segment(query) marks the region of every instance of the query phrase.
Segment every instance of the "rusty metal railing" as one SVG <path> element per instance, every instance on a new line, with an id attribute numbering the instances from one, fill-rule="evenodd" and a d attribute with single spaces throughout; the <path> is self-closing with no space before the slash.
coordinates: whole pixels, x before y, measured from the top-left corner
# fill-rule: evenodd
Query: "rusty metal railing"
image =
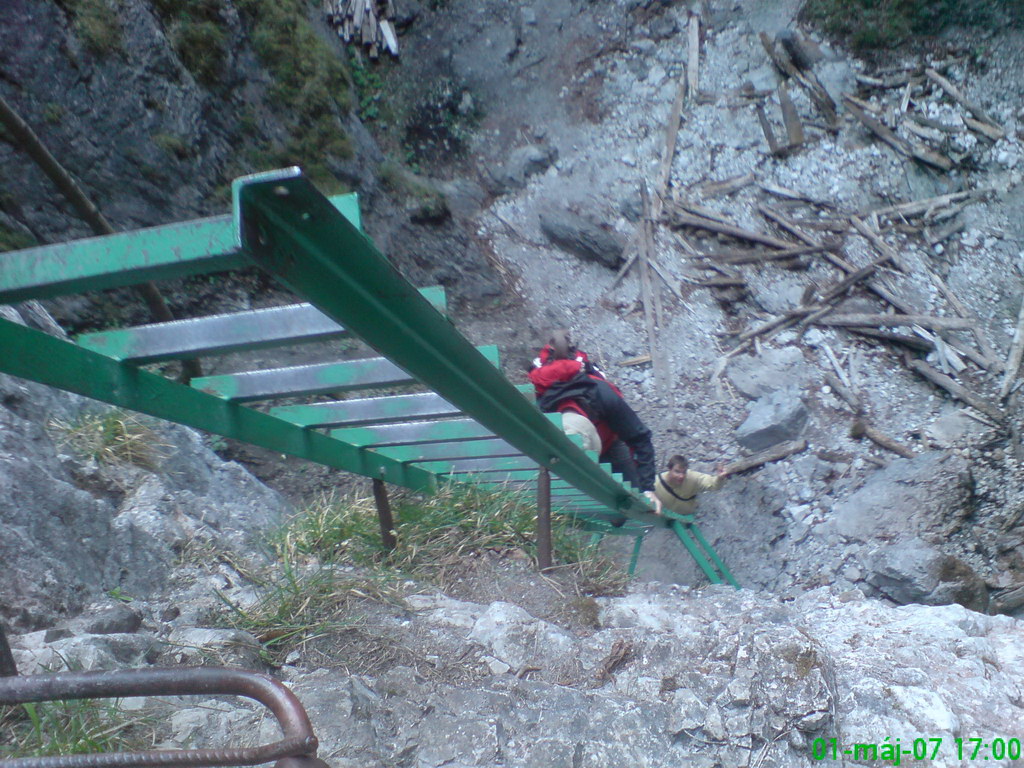
<path id="1" fill-rule="evenodd" d="M 132 768 L 136 767 L 187 768 L 205 766 L 257 765 L 277 760 L 276 768 L 326 768 L 326 764 L 316 757 L 318 742 L 303 706 L 289 689 L 269 676 L 244 670 L 208 667 L 188 667 L 88 672 L 70 672 L 0 677 L 0 705 L 57 700 L 150 696 L 233 695 L 254 699 L 271 710 L 283 732 L 282 740 L 257 747 L 247 748 L 161 750 L 0 759 L 0 768 Z"/>

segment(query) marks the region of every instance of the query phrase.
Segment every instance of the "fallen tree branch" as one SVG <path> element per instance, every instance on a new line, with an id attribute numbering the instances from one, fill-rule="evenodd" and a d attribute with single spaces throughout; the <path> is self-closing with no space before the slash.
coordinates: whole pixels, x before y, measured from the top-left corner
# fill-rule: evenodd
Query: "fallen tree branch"
<path id="1" fill-rule="evenodd" d="M 965 97 L 951 82 L 942 76 L 934 69 L 925 69 L 926 76 L 940 87 L 952 98 L 963 107 L 973 114 L 975 118 L 995 128 L 998 133 L 998 138 L 1003 138 L 1005 133 L 1000 125 L 979 106 Z"/>
<path id="2" fill-rule="evenodd" d="M 925 328 L 934 329 L 971 329 L 974 325 L 973 321 L 963 318 L 942 317 L 923 315 L 895 314 L 850 314 L 846 315 L 833 315 L 827 319 L 819 320 L 817 324 L 831 326 L 853 326 L 882 327 L 919 325 Z"/>
<path id="3" fill-rule="evenodd" d="M 795 453 L 801 452 L 807 448 L 807 440 L 795 440 L 781 443 L 745 458 L 730 463 L 725 466 L 724 470 L 727 475 L 736 474 L 775 461 L 785 458 Z"/>
<path id="4" fill-rule="evenodd" d="M 774 156 L 780 157 L 784 155 L 787 148 L 782 147 L 778 142 L 770 123 L 767 118 L 762 104 L 758 103 L 755 108 L 757 117 L 769 147 L 770 152 Z"/>
<path id="5" fill-rule="evenodd" d="M 909 367 L 923 377 L 945 390 L 954 397 L 966 403 L 999 423 L 1004 423 L 1005 415 L 999 408 L 971 392 L 948 376 L 938 371 L 923 360 L 917 359 L 908 359 L 907 363 Z"/>
<path id="6" fill-rule="evenodd" d="M 856 416 L 864 413 L 864 407 L 860 397 L 853 391 L 845 386 L 834 374 L 826 372 L 824 376 L 825 383 L 844 401 L 848 404 Z"/>
<path id="7" fill-rule="evenodd" d="M 787 56 L 779 53 L 767 33 L 762 31 L 760 35 L 760 39 L 770 59 L 780 72 L 794 79 L 807 91 L 809 96 L 824 116 L 829 130 L 833 132 L 838 128 L 838 119 L 835 102 L 813 73 L 804 74 L 797 68 Z"/>
<path id="8" fill-rule="evenodd" d="M 719 222 L 690 214 L 676 207 L 671 213 L 670 223 L 675 226 L 692 227 L 730 236 L 735 238 L 763 244 L 774 248 L 785 249 L 792 248 L 794 244 L 766 234 L 749 230 L 733 225 Z"/>
<path id="9" fill-rule="evenodd" d="M 798 256 L 816 254 L 828 250 L 836 249 L 837 243 L 827 245 L 794 247 L 772 251 L 738 251 L 703 254 L 703 258 L 713 259 L 721 263 L 736 265 L 766 261 L 789 259 Z"/>
<path id="10" fill-rule="evenodd" d="M 910 217 L 924 214 L 935 209 L 943 207 L 952 203 L 963 201 L 986 194 L 991 189 L 986 188 L 976 190 L 953 193 L 895 205 L 882 208 L 871 211 L 869 215 Z"/>
<path id="11" fill-rule="evenodd" d="M 744 175 L 734 177 L 720 181 L 714 182 L 708 182 L 700 185 L 695 189 L 700 194 L 702 198 L 708 198 L 728 195 L 733 193 L 748 186 L 756 181 L 756 176 L 752 172 Z"/>
<path id="12" fill-rule="evenodd" d="M 917 143 L 912 143 L 898 136 L 881 122 L 870 116 L 844 93 L 844 101 L 849 112 L 868 129 L 897 152 L 911 158 L 916 159 L 945 171 L 951 170 L 954 164 L 951 160 Z"/>
<path id="13" fill-rule="evenodd" d="M 851 327 L 846 330 L 856 334 L 896 344 L 902 345 L 912 350 L 927 353 L 934 352 L 935 348 L 934 344 L 917 336 L 905 336 L 899 333 L 863 328 Z"/>
<path id="14" fill-rule="evenodd" d="M 899 443 L 859 418 L 854 421 L 850 431 L 850 437 L 858 440 L 865 437 L 880 446 L 905 458 L 914 458 L 917 454 L 909 448 Z"/>
<path id="15" fill-rule="evenodd" d="M 904 272 L 908 272 L 908 269 L 893 249 L 886 243 L 882 239 L 877 232 L 873 231 L 869 226 L 855 215 L 850 218 L 851 225 L 866 239 L 873 245 L 875 249 L 894 265 Z"/>
<path id="16" fill-rule="evenodd" d="M 1021 308 L 1019 312 L 1018 321 L 1005 368 L 1002 384 L 1000 388 L 999 399 L 1003 399 L 1007 396 L 1014 381 L 1017 377 L 1024 351 L 1024 298 L 1022 298 Z"/>

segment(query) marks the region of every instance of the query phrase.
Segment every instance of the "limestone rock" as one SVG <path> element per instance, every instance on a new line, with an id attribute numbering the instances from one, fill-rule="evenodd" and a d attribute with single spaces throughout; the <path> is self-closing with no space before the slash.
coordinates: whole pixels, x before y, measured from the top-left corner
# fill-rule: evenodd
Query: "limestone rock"
<path id="1" fill-rule="evenodd" d="M 756 399 L 778 390 L 799 390 L 804 386 L 809 375 L 809 369 L 799 348 L 794 346 L 766 349 L 758 356 L 741 356 L 732 361 L 726 370 L 729 381 L 745 396 Z"/>
<path id="2" fill-rule="evenodd" d="M 800 434 L 808 419 L 808 412 L 798 394 L 791 390 L 780 390 L 761 397 L 750 407 L 747 418 L 736 430 L 737 442 L 742 446 L 752 451 L 759 451 L 781 442 L 796 439 Z"/>
<path id="3" fill-rule="evenodd" d="M 499 166 L 487 169 L 486 187 L 492 195 L 500 195 L 525 188 L 528 177 L 542 173 L 557 159 L 558 153 L 556 147 L 534 144 L 529 144 L 511 152 L 506 162 Z"/>
<path id="4" fill-rule="evenodd" d="M 902 541 L 877 551 L 869 558 L 867 581 L 887 597 L 900 604 L 918 603 L 932 605 L 959 604 L 972 610 L 985 611 L 988 607 L 988 591 L 983 579 L 969 566 L 960 559 L 940 552 L 920 539 L 915 538 L 908 541 Z"/>
<path id="5" fill-rule="evenodd" d="M 624 246 L 619 237 L 607 228 L 593 221 L 563 210 L 551 210 L 540 215 L 540 229 L 548 239 L 559 248 L 587 260 L 594 261 L 611 269 L 616 269 L 622 264 Z"/>
<path id="6" fill-rule="evenodd" d="M 966 513 L 971 491 L 966 480 L 967 461 L 952 454 L 934 451 L 906 460 L 895 460 L 885 469 L 875 473 L 864 486 L 834 506 L 831 515 L 838 533 L 849 538 L 866 541 L 887 537 L 941 530 Z"/>

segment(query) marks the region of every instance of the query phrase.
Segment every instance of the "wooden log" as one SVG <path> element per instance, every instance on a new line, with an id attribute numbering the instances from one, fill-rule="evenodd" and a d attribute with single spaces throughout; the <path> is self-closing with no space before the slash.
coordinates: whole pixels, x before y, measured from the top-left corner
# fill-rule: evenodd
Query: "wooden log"
<path id="1" fill-rule="evenodd" d="M 640 231 L 639 264 L 641 284 L 641 291 L 648 342 L 648 350 L 652 358 L 652 365 L 657 383 L 666 391 L 667 385 L 665 363 L 657 347 L 657 336 L 655 332 L 655 309 L 653 301 L 653 289 L 650 278 L 650 270 L 648 257 L 651 240 L 650 236 L 651 218 L 651 202 L 645 182 L 641 182 L 640 190 L 643 212 L 643 218 Z"/>
<path id="2" fill-rule="evenodd" d="M 883 110 L 881 106 L 865 101 L 856 97 L 851 94 L 843 94 L 843 98 L 850 101 L 864 111 L 881 116 Z"/>
<path id="3" fill-rule="evenodd" d="M 813 73 L 803 74 L 790 60 L 787 56 L 779 53 L 767 33 L 762 31 L 759 36 L 763 46 L 774 65 L 784 74 L 794 79 L 805 89 L 812 100 L 824 116 L 829 130 L 834 131 L 838 126 L 838 119 L 835 103 Z"/>
<path id="4" fill-rule="evenodd" d="M 911 121 L 921 126 L 929 128 L 942 133 L 950 134 L 954 134 L 962 132 L 962 127 L 941 122 L 916 113 L 909 113 L 905 116 L 908 121 Z"/>
<path id="5" fill-rule="evenodd" d="M 740 334 L 738 338 L 739 342 L 746 342 L 772 332 L 777 331 L 796 323 L 800 318 L 822 308 L 819 305 L 795 308 L 753 329 L 748 330 Z"/>
<path id="6" fill-rule="evenodd" d="M 754 468 L 762 466 L 767 463 L 774 462 L 805 450 L 807 446 L 807 440 L 795 440 L 781 443 L 745 458 L 727 464 L 724 469 L 726 475 L 736 474 Z"/>
<path id="7" fill-rule="evenodd" d="M 397 57 L 399 54 L 399 50 L 397 37 L 391 21 L 387 20 L 383 20 L 379 22 L 380 30 L 387 48 L 392 55 Z"/>
<path id="8" fill-rule="evenodd" d="M 974 115 L 977 120 L 990 125 L 998 132 L 998 138 L 1003 138 L 1005 133 L 996 121 L 991 117 L 979 106 L 965 97 L 952 83 L 942 76 L 935 69 L 929 68 L 924 71 L 926 76 L 940 87 L 958 103 Z"/>
<path id="9" fill-rule="evenodd" d="M 972 330 L 983 358 L 982 367 L 996 372 L 1004 370 L 1004 366 L 998 358 L 979 327 L 975 325 Z M 931 278 L 934 283 L 959 316 L 976 320 L 966 307 L 939 276 L 932 273 Z"/>
<path id="10" fill-rule="evenodd" d="M 825 382 L 853 411 L 855 415 L 861 415 L 864 411 L 864 405 L 859 395 L 840 381 L 838 377 L 831 373 L 825 373 L 823 378 Z"/>
<path id="11" fill-rule="evenodd" d="M 753 251 L 729 251 L 704 254 L 702 258 L 713 259 L 722 263 L 735 265 L 793 258 L 798 256 L 815 254 L 838 247 L 836 243 L 831 245 L 793 247 L 785 249 L 770 251 L 757 250 Z"/>
<path id="12" fill-rule="evenodd" d="M 897 216 L 902 217 L 911 217 L 925 215 L 933 211 L 957 202 L 980 198 L 992 190 L 988 188 L 960 192 L 889 206 L 872 211 L 867 215 L 875 215 L 881 217 Z"/>
<path id="13" fill-rule="evenodd" d="M 940 330 L 971 329 L 974 325 L 973 321 L 964 318 L 901 314 L 849 314 L 845 315 L 833 315 L 817 322 L 821 325 L 834 326 L 855 326 L 882 327 L 919 325 L 925 328 Z"/>
<path id="14" fill-rule="evenodd" d="M 730 224 L 729 220 L 722 215 L 710 208 L 697 204 L 685 199 L 675 199 L 672 204 L 678 208 L 697 216 L 724 224 Z"/>
<path id="15" fill-rule="evenodd" d="M 774 132 L 765 114 L 763 104 L 756 104 L 756 114 L 772 155 L 780 157 L 783 153 L 783 149 L 775 137 Z"/>
<path id="16" fill-rule="evenodd" d="M 730 236 L 735 238 L 763 244 L 774 248 L 785 249 L 793 247 L 793 243 L 758 232 L 747 230 L 734 225 L 726 224 L 690 214 L 677 209 L 672 212 L 671 223 L 676 226 L 690 227 L 709 231 Z"/>
<path id="17" fill-rule="evenodd" d="M 619 366 L 631 366 L 651 362 L 652 359 L 650 354 L 645 354 L 626 359 L 619 362 Z"/>
<path id="18" fill-rule="evenodd" d="M 808 202 L 813 204 L 831 208 L 837 207 L 832 203 L 814 198 L 806 194 L 771 183 L 766 181 L 761 183 L 761 188 L 765 191 L 776 196 L 791 200 L 796 200 Z"/>
<path id="19" fill-rule="evenodd" d="M 652 217 L 656 222 L 660 219 L 665 195 L 668 188 L 671 175 L 671 170 L 681 118 L 681 113 L 686 91 L 686 71 L 680 74 L 675 97 L 666 126 L 665 138 L 652 208 Z"/>
<path id="20" fill-rule="evenodd" d="M 972 130 L 980 134 L 993 141 L 997 141 L 1005 136 L 1004 131 L 1000 128 L 995 127 L 989 124 L 970 118 L 964 118 L 965 124 Z"/>
<path id="21" fill-rule="evenodd" d="M 866 437 L 876 444 L 905 458 L 914 458 L 917 454 L 912 450 L 886 435 L 879 430 L 866 423 L 863 419 L 857 418 L 850 429 L 850 438 L 859 439 Z"/>
<path id="22" fill-rule="evenodd" d="M 704 287 L 718 288 L 737 287 L 746 288 L 746 281 L 741 278 L 736 278 L 721 276 L 702 281 L 698 284 Z"/>
<path id="23" fill-rule="evenodd" d="M 1004 372 L 1003 380 L 1000 388 L 999 399 L 1005 399 L 1018 375 L 1022 357 L 1024 353 L 1024 297 L 1019 311 L 1018 320 Z"/>
<path id="24" fill-rule="evenodd" d="M 923 126 L 912 120 L 905 120 L 901 123 L 905 129 L 919 137 L 930 141 L 941 142 L 945 140 L 946 136 L 944 133 L 935 129 Z"/>
<path id="25" fill-rule="evenodd" d="M 699 92 L 699 75 L 700 21 L 698 13 L 691 13 L 689 18 L 688 31 L 688 55 L 687 78 L 687 94 L 690 99 L 694 99 Z"/>
<path id="26" fill-rule="evenodd" d="M 903 272 L 909 272 L 906 266 L 892 248 L 882 240 L 878 233 L 869 228 L 862 220 L 855 216 L 850 218 L 851 225 L 866 239 L 870 242 L 877 252 L 885 257 L 882 261 L 890 261 Z"/>
<path id="27" fill-rule="evenodd" d="M 929 353 L 935 350 L 934 344 L 917 336 L 908 336 L 894 332 L 863 328 L 852 327 L 847 329 L 853 333 L 866 337 L 901 345 L 915 351 Z"/>
<path id="28" fill-rule="evenodd" d="M 936 370 L 922 359 L 908 359 L 907 363 L 915 372 L 948 392 L 954 397 L 962 401 L 991 418 L 998 423 L 1002 423 L 1005 419 L 1005 415 L 999 408 L 971 392 L 944 374 Z"/>
<path id="29" fill-rule="evenodd" d="M 786 85 L 783 81 L 778 88 L 778 93 L 783 120 L 787 132 L 788 142 L 790 150 L 801 146 L 804 142 L 804 132 L 796 108 L 791 99 Z"/>
<path id="30" fill-rule="evenodd" d="M 912 94 L 913 83 L 908 82 L 904 90 L 899 107 L 899 113 L 904 114 L 907 112 Z"/>
<path id="31" fill-rule="evenodd" d="M 856 79 L 859 83 L 873 87 L 885 89 L 890 89 L 902 87 L 908 84 L 911 80 L 911 74 L 907 72 L 902 74 L 881 78 L 860 74 L 856 75 Z"/>
<path id="32" fill-rule="evenodd" d="M 716 197 L 729 195 L 748 186 L 756 181 L 756 176 L 752 173 L 748 173 L 720 181 L 703 183 L 696 188 L 701 197 L 706 199 Z"/>
<path id="33" fill-rule="evenodd" d="M 857 104 L 852 101 L 848 94 L 844 94 L 843 98 L 850 113 L 880 139 L 896 151 L 905 156 L 916 159 L 945 171 L 952 169 L 953 163 L 950 159 L 943 156 L 918 144 L 913 144 L 898 136 L 882 123 L 866 114 Z"/>

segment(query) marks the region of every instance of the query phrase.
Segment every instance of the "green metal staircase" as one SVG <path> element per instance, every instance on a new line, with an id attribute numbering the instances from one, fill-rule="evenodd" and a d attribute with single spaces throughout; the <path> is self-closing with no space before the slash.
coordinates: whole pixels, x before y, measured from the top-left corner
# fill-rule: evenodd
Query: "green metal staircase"
<path id="1" fill-rule="evenodd" d="M 555 512 L 568 515 L 597 538 L 607 534 L 636 536 L 631 572 L 644 535 L 654 526 L 673 529 L 712 583 L 737 583 L 690 517 L 655 517 L 646 499 L 560 430 L 559 416 L 539 413 L 527 387 L 513 385 L 501 374 L 496 347 L 473 347 L 447 320 L 442 289 L 417 289 L 406 281 L 362 232 L 356 196 L 325 197 L 295 168 L 239 178 L 233 185 L 233 215 L 0 254 L 0 305 L 256 266 L 307 303 L 88 334 L 72 342 L 0 318 L 0 371 L 209 432 L 302 458 L 416 491 L 433 492 L 442 482 L 457 481 L 534 493 Z M 149 364 L 338 339 L 355 336 L 377 351 L 379 357 L 201 377 L 186 385 L 144 367 Z M 369 396 L 366 391 L 414 386 L 418 391 Z M 322 396 L 343 393 L 347 399 L 324 402 Z M 287 404 L 253 407 L 287 399 Z"/>

